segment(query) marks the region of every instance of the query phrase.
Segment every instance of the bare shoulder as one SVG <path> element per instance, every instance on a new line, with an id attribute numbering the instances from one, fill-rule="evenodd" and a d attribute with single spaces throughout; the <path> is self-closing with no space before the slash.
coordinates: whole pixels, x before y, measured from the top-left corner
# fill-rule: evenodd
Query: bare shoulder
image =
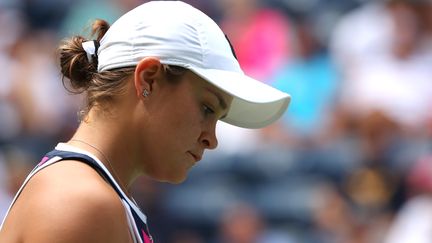
<path id="1" fill-rule="evenodd" d="M 130 238 L 125 211 L 117 194 L 94 169 L 83 163 L 74 161 L 62 161 L 46 168 L 38 173 L 31 179 L 14 205 L 4 226 L 5 231 L 10 230 L 24 242 L 129 242 Z"/>

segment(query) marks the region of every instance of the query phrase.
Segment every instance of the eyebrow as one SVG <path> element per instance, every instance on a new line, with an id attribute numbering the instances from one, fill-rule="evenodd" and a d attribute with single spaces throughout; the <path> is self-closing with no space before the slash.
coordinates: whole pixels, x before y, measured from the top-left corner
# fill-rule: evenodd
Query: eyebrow
<path id="1" fill-rule="evenodd" d="M 207 88 L 207 90 L 216 96 L 218 100 L 219 105 L 222 109 L 223 110 L 227 110 L 228 107 L 226 102 L 225 101 L 219 93 L 209 88 Z M 221 119 L 222 119 L 226 117 L 228 112 L 228 111 L 220 118 Z"/>

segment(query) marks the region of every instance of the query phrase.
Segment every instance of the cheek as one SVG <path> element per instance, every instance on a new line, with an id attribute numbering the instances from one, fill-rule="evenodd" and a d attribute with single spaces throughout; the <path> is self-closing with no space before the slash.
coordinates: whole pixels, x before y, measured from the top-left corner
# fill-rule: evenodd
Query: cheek
<path id="1" fill-rule="evenodd" d="M 184 99 L 183 102 L 173 102 L 170 104 L 165 104 L 163 108 L 151 115 L 151 121 L 147 127 L 143 127 L 146 131 L 143 139 L 150 150 L 149 152 L 153 154 L 155 159 L 162 160 L 172 160 L 174 159 L 169 157 L 178 157 L 178 153 L 184 153 L 191 149 L 195 148 L 200 135 L 202 121 L 202 117 L 198 105 L 192 105 Z M 153 138 L 151 142 L 146 137 Z"/>
<path id="2" fill-rule="evenodd" d="M 191 140 L 192 139 L 197 140 L 200 134 L 201 128 L 201 124 L 203 119 L 198 105 L 191 101 L 184 100 L 184 102 L 178 102 L 173 105 L 171 110 L 167 115 L 166 120 L 168 124 L 166 129 L 180 137 L 174 138 L 175 139 L 179 138 Z"/>
<path id="3" fill-rule="evenodd" d="M 146 127 L 142 127 L 147 131 L 141 134 L 143 140 L 144 148 L 148 154 L 144 155 L 144 166 L 147 174 L 157 180 L 168 181 L 176 183 L 185 179 L 188 171 L 192 165 L 187 151 L 197 148 L 201 131 L 203 119 L 201 111 L 198 105 L 194 105 L 184 102 L 177 102 L 170 107 L 166 107 L 153 114 L 151 123 Z"/>

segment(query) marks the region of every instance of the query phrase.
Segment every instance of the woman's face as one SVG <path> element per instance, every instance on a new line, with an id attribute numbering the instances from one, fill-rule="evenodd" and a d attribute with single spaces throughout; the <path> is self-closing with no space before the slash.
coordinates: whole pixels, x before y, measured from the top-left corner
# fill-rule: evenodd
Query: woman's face
<path id="1" fill-rule="evenodd" d="M 179 183 L 186 179 L 188 170 L 202 158 L 205 149 L 215 149 L 218 143 L 215 132 L 216 122 L 225 116 L 227 112 L 232 99 L 229 95 L 218 89 L 190 71 L 187 71 L 174 85 L 168 81 L 162 81 L 146 100 L 148 103 L 147 108 L 146 126 L 142 127 L 143 133 L 141 136 L 143 146 L 142 151 L 143 165 L 144 173 L 157 180 L 166 181 L 173 183 Z"/>

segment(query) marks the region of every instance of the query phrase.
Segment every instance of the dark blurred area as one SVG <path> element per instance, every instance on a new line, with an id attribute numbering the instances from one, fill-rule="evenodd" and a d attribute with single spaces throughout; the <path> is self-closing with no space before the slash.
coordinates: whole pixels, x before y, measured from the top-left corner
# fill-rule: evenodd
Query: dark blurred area
<path id="1" fill-rule="evenodd" d="M 292 95 L 292 102 L 286 114 L 278 123 L 261 130 L 239 129 L 223 123 L 218 125 L 219 149 L 206 153 L 205 159 L 193 170 L 185 183 L 175 186 L 153 182 L 143 177 L 134 185 L 134 196 L 149 218 L 149 225 L 158 243 L 289 243 L 293 242 L 316 243 L 415 243 L 432 242 L 432 1 L 428 0 L 210 0 L 189 0 L 191 4 L 201 9 L 218 22 L 233 44 L 242 67 L 246 73 Z M 130 9 L 140 4 L 143 0 L 0 0 L 0 170 L 0 219 L 4 215 L 12 198 L 27 174 L 40 158 L 60 141 L 67 141 L 78 125 L 77 113 L 82 105 L 82 96 L 69 94 L 63 87 L 55 50 L 61 39 L 76 34 L 88 33 L 89 24 L 97 17 L 111 22 Z"/>

